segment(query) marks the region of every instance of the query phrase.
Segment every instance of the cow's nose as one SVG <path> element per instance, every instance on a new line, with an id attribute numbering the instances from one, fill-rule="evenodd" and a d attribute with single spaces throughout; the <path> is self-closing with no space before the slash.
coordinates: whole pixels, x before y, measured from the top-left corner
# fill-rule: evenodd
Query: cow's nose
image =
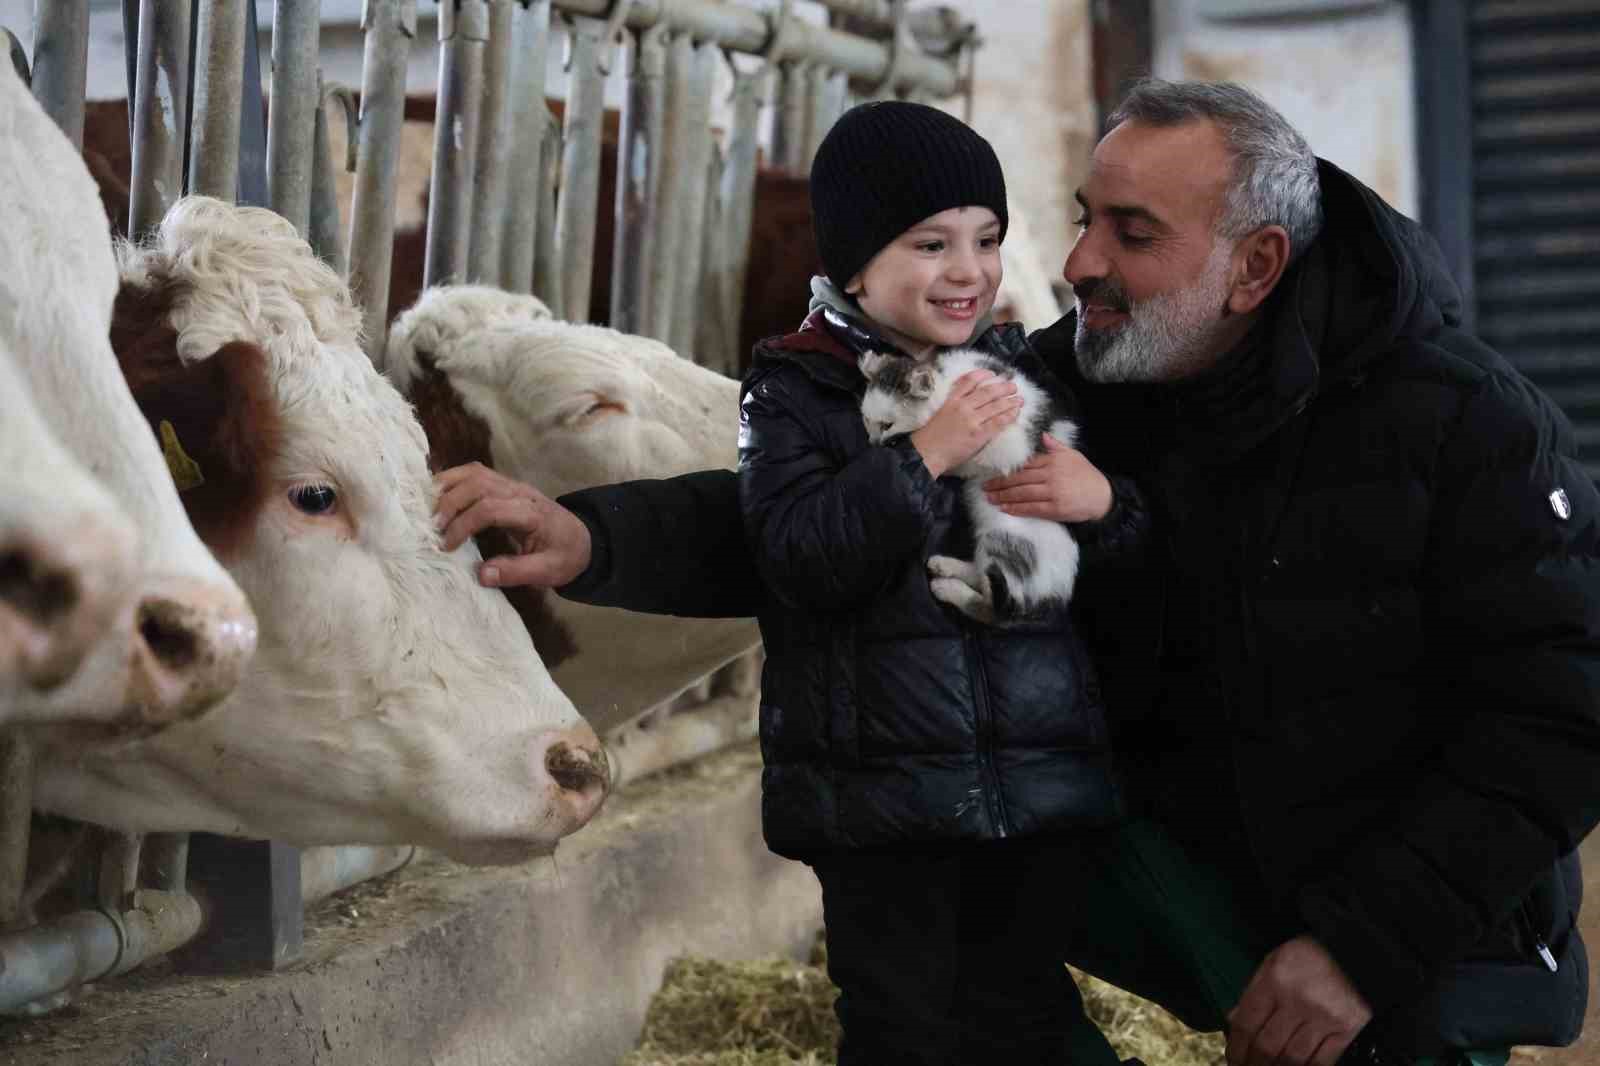
<path id="1" fill-rule="evenodd" d="M 554 786 L 552 800 L 560 809 L 563 835 L 577 830 L 589 821 L 600 808 L 610 787 L 610 769 L 604 750 L 592 728 L 580 722 L 577 726 L 548 735 L 540 760 Z"/>
<path id="2" fill-rule="evenodd" d="M 0 672 L 15 668 L 25 683 L 39 689 L 51 688 L 69 678 L 89 650 L 131 600 L 138 538 L 131 526 L 111 516 L 87 514 L 59 523 L 59 528 L 0 531 Z"/>
<path id="3" fill-rule="evenodd" d="M 233 691 L 254 653 L 258 634 L 256 619 L 240 593 L 231 588 L 193 579 L 166 578 L 148 584 L 137 610 L 133 669 L 130 681 L 130 701 L 137 707 L 142 724 L 159 725 L 199 715 Z"/>

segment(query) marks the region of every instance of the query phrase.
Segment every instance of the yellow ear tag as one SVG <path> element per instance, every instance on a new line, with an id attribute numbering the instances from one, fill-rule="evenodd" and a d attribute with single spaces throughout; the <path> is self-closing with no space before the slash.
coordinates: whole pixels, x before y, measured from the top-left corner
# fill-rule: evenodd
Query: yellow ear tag
<path id="1" fill-rule="evenodd" d="M 175 429 L 170 421 L 162 420 L 158 428 L 163 454 L 177 489 L 180 493 L 204 484 L 205 479 L 199 466 L 183 449 L 177 436 Z"/>

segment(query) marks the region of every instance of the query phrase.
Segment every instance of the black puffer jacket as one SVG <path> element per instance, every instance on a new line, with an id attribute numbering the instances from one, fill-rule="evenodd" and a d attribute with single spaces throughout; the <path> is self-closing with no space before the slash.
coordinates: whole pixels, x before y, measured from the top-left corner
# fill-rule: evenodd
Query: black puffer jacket
<path id="1" fill-rule="evenodd" d="M 762 686 L 763 807 L 766 838 L 773 850 L 788 855 L 941 840 L 985 840 L 1108 823 L 1118 811 L 1103 710 L 1088 662 L 1065 613 L 1002 629 L 977 624 L 931 597 L 925 563 L 932 553 L 971 557 L 972 535 L 956 478 L 933 479 L 909 441 L 869 446 L 859 408 L 864 385 L 855 356 L 873 340 L 820 310 L 800 333 L 759 344 L 742 394 L 740 491 L 746 529 L 770 598 L 759 614 L 767 657 Z M 1020 327 L 986 330 L 976 346 L 1014 362 L 1034 360 Z"/>
<path id="2" fill-rule="evenodd" d="M 1041 354 L 1080 393 L 1086 442 L 1100 461 L 1138 477 L 1167 536 L 1148 557 L 1086 573 L 1075 601 L 1112 710 L 1119 762 L 1133 774 L 1133 797 L 1154 797 L 1158 817 L 1176 823 L 1205 810 L 1216 841 L 1237 841 L 1279 908 L 1286 933 L 1309 931 L 1325 943 L 1379 1012 L 1374 1032 L 1398 1051 L 1571 1042 L 1583 1015 L 1588 965 L 1574 923 L 1581 883 L 1571 853 L 1600 817 L 1600 498 L 1575 456 L 1566 419 L 1500 356 L 1458 328 L 1459 297 L 1431 239 L 1348 175 L 1324 163 L 1325 234 L 1281 283 L 1272 314 L 1233 365 L 1185 388 L 1086 384 L 1072 360 L 1073 317 L 1034 337 Z M 1206 736 L 1220 738 L 1221 760 L 1196 759 Z M 1178 646 L 1201 630 L 1200 650 Z"/>

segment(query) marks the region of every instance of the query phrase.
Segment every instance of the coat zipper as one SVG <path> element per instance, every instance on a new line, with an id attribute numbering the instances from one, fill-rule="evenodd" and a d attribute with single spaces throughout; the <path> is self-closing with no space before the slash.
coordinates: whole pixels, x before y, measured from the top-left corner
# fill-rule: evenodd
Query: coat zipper
<path id="1" fill-rule="evenodd" d="M 1007 838 L 1009 831 L 1003 805 L 1000 799 L 998 777 L 993 764 L 992 749 L 992 720 L 986 674 L 977 647 L 977 636 L 969 631 L 963 634 L 970 671 L 973 676 L 979 764 L 985 787 L 991 819 L 1000 838 Z"/>
<path id="2" fill-rule="evenodd" d="M 1536 953 L 1549 971 L 1555 974 L 1558 970 L 1558 963 L 1548 945 L 1538 930 L 1530 914 L 1527 900 L 1523 899 L 1518 906 L 1518 913 Z"/>

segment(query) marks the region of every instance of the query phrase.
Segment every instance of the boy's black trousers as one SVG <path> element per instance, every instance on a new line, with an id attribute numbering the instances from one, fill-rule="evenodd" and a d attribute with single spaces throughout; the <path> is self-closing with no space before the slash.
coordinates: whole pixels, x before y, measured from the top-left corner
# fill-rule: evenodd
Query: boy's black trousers
<path id="1" fill-rule="evenodd" d="M 822 885 L 829 974 L 841 992 L 835 1008 L 843 1030 L 838 1066 L 971 1066 L 977 1064 L 1117 1063 L 1099 1033 L 1083 1019 L 1081 1001 L 1062 960 L 1064 879 L 1085 876 L 1086 870 L 1065 868 L 1074 849 L 1042 841 L 1024 840 L 835 853 L 808 860 Z"/>

